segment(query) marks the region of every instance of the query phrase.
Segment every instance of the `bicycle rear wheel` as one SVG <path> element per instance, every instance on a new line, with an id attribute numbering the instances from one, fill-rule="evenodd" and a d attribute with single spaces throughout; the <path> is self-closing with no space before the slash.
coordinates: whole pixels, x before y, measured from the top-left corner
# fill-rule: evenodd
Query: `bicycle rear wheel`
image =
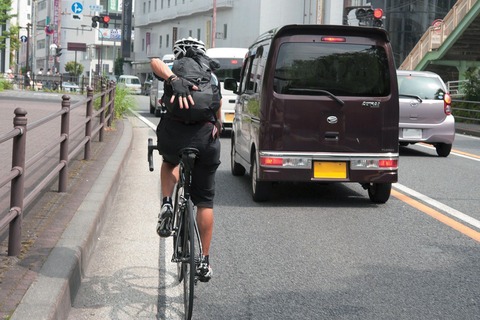
<path id="1" fill-rule="evenodd" d="M 195 235 L 193 209 L 193 204 L 191 200 L 188 200 L 186 207 L 186 211 L 184 227 L 183 239 L 184 257 L 186 258 L 182 265 L 183 271 L 184 295 L 184 303 L 185 319 L 190 320 L 192 316 L 194 295 L 195 279 L 196 275 L 195 258 Z"/>

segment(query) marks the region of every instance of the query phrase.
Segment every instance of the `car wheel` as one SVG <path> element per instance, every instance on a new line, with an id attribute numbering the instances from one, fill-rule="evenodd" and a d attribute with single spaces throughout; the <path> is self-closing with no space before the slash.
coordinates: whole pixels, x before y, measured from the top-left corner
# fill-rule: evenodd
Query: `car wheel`
<path id="1" fill-rule="evenodd" d="M 439 143 L 435 145 L 436 151 L 439 157 L 446 157 L 450 154 L 452 146 L 452 144 Z"/>
<path id="2" fill-rule="evenodd" d="M 233 137 L 233 133 L 232 132 L 231 149 L 231 169 L 232 175 L 237 176 L 242 176 L 244 175 L 246 170 L 245 169 L 244 167 L 235 161 L 236 150 L 235 146 L 235 142 Z"/>
<path id="3" fill-rule="evenodd" d="M 368 194 L 371 201 L 375 203 L 383 203 L 387 202 L 390 196 L 391 190 L 391 183 L 370 183 L 368 187 Z"/>
<path id="4" fill-rule="evenodd" d="M 252 199 L 256 202 L 262 202 L 266 201 L 270 199 L 272 184 L 269 182 L 262 181 L 258 181 L 258 169 L 257 160 L 254 154 L 251 164 L 250 178 L 251 178 Z"/>

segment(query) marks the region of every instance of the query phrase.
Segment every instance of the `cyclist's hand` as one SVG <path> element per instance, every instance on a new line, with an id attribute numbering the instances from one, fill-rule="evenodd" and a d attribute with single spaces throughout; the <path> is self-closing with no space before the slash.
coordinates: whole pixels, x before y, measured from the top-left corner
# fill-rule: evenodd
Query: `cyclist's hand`
<path id="1" fill-rule="evenodd" d="M 180 109 L 189 109 L 189 102 L 193 107 L 194 101 L 190 93 L 190 89 L 195 90 L 199 88 L 189 81 L 177 76 L 173 77 L 169 78 L 169 82 L 172 87 L 174 93 L 171 98 L 170 102 L 173 103 L 176 96 L 177 97 L 179 104 Z"/>

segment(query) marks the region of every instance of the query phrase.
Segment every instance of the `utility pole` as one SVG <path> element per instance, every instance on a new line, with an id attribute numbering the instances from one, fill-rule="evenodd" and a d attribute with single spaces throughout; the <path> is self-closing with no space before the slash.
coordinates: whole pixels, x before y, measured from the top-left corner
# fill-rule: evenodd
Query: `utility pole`
<path id="1" fill-rule="evenodd" d="M 212 42 L 211 40 L 212 48 L 216 47 L 215 46 L 216 30 L 216 14 L 217 4 L 216 0 L 213 0 L 213 6 L 212 31 Z"/>
<path id="2" fill-rule="evenodd" d="M 29 56 L 30 38 L 30 29 L 32 25 L 31 23 L 27 23 L 27 34 L 26 51 L 26 68 L 25 72 L 29 71 Z"/>

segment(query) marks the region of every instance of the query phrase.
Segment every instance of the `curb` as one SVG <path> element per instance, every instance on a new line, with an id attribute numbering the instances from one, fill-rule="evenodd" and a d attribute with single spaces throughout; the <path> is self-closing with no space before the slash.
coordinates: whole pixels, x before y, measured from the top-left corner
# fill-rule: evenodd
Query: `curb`
<path id="1" fill-rule="evenodd" d="M 73 302 L 81 284 L 81 279 L 88 264 L 105 221 L 105 214 L 110 210 L 126 166 L 127 158 L 133 139 L 133 129 L 128 119 L 123 119 L 124 131 L 115 150 L 109 158 L 104 167 L 53 250 L 51 252 L 40 271 L 36 281 L 31 285 L 13 314 L 10 320 L 37 319 L 67 319 Z"/>

